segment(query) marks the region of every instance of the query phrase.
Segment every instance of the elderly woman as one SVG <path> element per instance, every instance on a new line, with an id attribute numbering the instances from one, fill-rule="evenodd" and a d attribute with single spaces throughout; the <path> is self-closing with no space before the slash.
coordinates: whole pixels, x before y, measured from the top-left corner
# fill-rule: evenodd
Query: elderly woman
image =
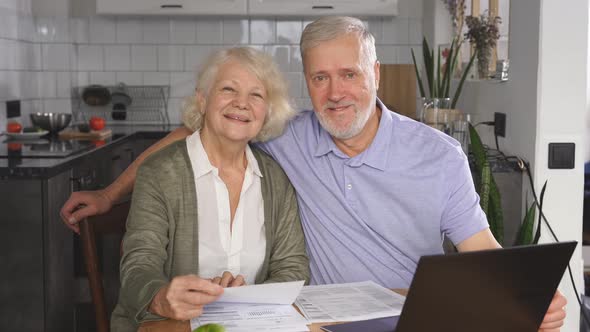
<path id="1" fill-rule="evenodd" d="M 216 299 L 223 292 L 222 287 L 309 279 L 309 270 L 294 190 L 280 167 L 268 156 L 248 144 L 252 141 L 264 141 L 280 135 L 293 112 L 288 102 L 286 85 L 278 69 L 269 56 L 252 48 L 243 47 L 219 51 L 210 57 L 199 74 L 196 93 L 185 111 L 185 125 L 195 130 L 194 134 L 165 148 L 146 160 L 139 168 L 124 240 L 121 267 L 121 288 L 119 302 L 112 315 L 112 330 L 117 331 L 136 331 L 140 322 L 165 318 L 184 320 L 200 315 L 203 305 Z"/>

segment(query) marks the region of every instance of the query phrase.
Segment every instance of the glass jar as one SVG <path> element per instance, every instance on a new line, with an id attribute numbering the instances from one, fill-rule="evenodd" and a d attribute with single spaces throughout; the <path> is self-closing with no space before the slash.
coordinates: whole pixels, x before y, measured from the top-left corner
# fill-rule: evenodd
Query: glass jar
<path id="1" fill-rule="evenodd" d="M 469 115 L 464 114 L 459 110 L 451 108 L 451 102 L 450 98 L 422 98 L 422 107 L 420 117 L 420 121 L 458 140 L 461 144 L 463 151 L 467 153 L 469 139 L 469 131 L 468 129 Z"/>

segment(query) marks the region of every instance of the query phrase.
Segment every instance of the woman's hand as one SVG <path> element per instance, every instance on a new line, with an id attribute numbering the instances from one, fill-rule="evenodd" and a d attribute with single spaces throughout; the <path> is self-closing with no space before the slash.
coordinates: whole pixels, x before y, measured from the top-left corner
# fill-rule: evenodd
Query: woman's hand
<path id="1" fill-rule="evenodd" d="M 246 285 L 244 278 L 242 275 L 237 275 L 234 279 L 234 276 L 229 271 L 225 271 L 222 275 L 221 277 L 216 277 L 211 280 L 212 283 L 219 285 L 223 287 L 237 287 Z"/>
<path id="2" fill-rule="evenodd" d="M 188 320 L 202 314 L 203 306 L 216 300 L 223 292 L 223 288 L 206 279 L 202 279 L 195 275 L 187 275 L 173 278 L 169 284 L 160 289 L 152 301 L 149 307 L 149 311 L 163 317 L 179 320 Z"/>

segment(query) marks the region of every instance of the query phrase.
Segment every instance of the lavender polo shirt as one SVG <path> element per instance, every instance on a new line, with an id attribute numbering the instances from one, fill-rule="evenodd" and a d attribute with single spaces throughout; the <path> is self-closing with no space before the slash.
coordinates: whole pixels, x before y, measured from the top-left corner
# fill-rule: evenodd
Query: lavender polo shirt
<path id="1" fill-rule="evenodd" d="M 475 191 L 467 160 L 458 142 L 446 135 L 420 123 L 390 111 L 378 100 L 377 105 L 383 110 L 377 134 L 371 145 L 363 153 L 351 158 L 338 149 L 329 135 L 320 125 L 313 111 L 304 111 L 289 124 L 284 135 L 261 145 L 283 168 L 296 190 L 310 264 L 312 284 L 340 283 L 370 280 L 389 288 L 409 288 L 420 256 L 442 253 L 443 233 L 456 244 L 489 227 L 486 218 L 479 205 L 479 198 Z"/>

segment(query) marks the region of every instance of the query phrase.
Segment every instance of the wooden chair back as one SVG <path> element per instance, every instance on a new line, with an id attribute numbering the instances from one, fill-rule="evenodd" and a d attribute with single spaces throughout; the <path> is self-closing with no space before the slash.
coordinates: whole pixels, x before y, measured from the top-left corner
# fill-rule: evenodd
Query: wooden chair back
<path id="1" fill-rule="evenodd" d="M 110 211 L 104 214 L 88 217 L 80 222 L 80 236 L 91 295 L 95 313 L 97 332 L 109 332 L 110 328 L 110 322 L 105 299 L 103 284 L 103 278 L 99 268 L 99 258 L 97 252 L 97 236 L 105 234 L 124 234 L 126 222 L 130 206 L 130 199 L 116 204 L 115 204 Z"/>

